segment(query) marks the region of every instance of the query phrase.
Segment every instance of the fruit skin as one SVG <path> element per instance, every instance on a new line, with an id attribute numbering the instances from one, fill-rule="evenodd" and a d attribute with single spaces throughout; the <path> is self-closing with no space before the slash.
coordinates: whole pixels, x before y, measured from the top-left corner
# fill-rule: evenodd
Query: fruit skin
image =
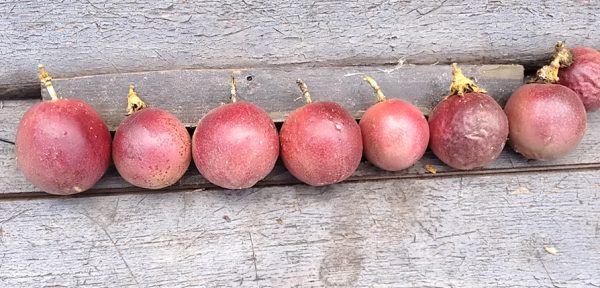
<path id="1" fill-rule="evenodd" d="M 397 171 L 409 168 L 411 166 L 422 157 L 426 150 L 429 142 L 429 128 L 427 120 L 419 110 L 413 105 L 405 101 L 396 99 L 389 99 L 371 106 L 364 114 L 359 123 L 361 130 L 365 157 L 372 163 L 379 168 L 390 171 Z"/>
<path id="2" fill-rule="evenodd" d="M 247 102 L 236 102 L 227 104 L 212 110 L 200 120 L 192 137 L 192 153 L 197 169 L 210 182 L 218 186 L 229 189 L 240 189 L 252 187 L 260 180 L 267 176 L 272 170 L 279 154 L 279 140 L 276 128 L 272 120 L 266 112 L 254 104 Z"/>
<path id="3" fill-rule="evenodd" d="M 313 102 L 297 109 L 291 113 L 284 123 L 280 131 L 281 155 L 284 164 L 291 174 L 304 183 L 315 186 L 321 186 L 336 183 L 347 179 L 357 168 L 361 160 L 363 148 L 360 128 L 353 117 L 339 104 L 332 102 Z"/>
<path id="4" fill-rule="evenodd" d="M 509 120 L 510 133 L 509 138 L 514 150 L 529 159 L 544 160 L 551 160 L 559 158 L 574 150 L 584 136 L 587 123 L 586 112 L 583 104 L 577 94 L 567 87 L 557 84 L 542 84 L 534 83 L 524 85 L 519 88 L 511 95 L 504 109 Z"/>
<path id="5" fill-rule="evenodd" d="M 430 139 L 430 146 L 434 154 L 443 162 L 456 169 L 467 170 L 484 166 L 496 159 L 503 150 L 508 134 L 508 121 L 502 109 L 494 99 L 487 94 L 470 92 L 460 96 L 456 95 L 448 97 L 439 103 L 432 111 L 429 117 Z"/>
<path id="6" fill-rule="evenodd" d="M 85 191 L 92 187 L 103 175 L 109 166 L 111 151 L 111 137 L 107 127 L 96 111 L 84 101 L 75 99 L 61 99 L 57 100 L 47 101 L 36 104 L 26 111 L 17 128 L 16 141 L 16 147 L 17 165 L 28 180 L 43 191 L 57 195 L 69 195 Z"/>
<path id="7" fill-rule="evenodd" d="M 191 160 L 191 139 L 183 124 L 173 115 L 163 110 L 155 108 L 144 108 L 130 115 L 123 120 L 116 131 L 113 142 L 112 153 L 115 166 L 121 176 L 128 182 L 136 186 L 148 189 L 160 189 L 176 183 L 183 175 L 189 167 Z"/>
<path id="8" fill-rule="evenodd" d="M 587 111 L 592 112 L 600 109 L 600 52 L 597 51 L 591 48 L 580 47 L 572 49 L 571 50 L 574 56 L 574 61 L 570 66 L 559 70 L 559 84 L 569 87 L 579 95 Z"/>

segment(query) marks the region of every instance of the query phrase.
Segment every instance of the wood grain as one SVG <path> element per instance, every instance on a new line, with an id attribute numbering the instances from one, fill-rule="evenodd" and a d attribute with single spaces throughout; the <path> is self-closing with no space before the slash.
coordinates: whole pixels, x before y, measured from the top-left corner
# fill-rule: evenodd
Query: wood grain
<path id="1" fill-rule="evenodd" d="M 4 287 L 32 287 L 41 284 L 51 287 L 190 287 L 391 287 L 600 287 L 600 187 L 597 171 L 570 172 L 375 181 L 366 183 L 345 183 L 315 189 L 303 185 L 251 189 L 233 192 L 215 191 L 189 191 L 178 193 L 127 194 L 96 197 L 55 198 L 3 201 L 0 207 L 0 285 Z M 556 256 L 546 252 L 544 246 L 553 246 L 559 251 Z"/>
<path id="2" fill-rule="evenodd" d="M 399 98 L 412 102 L 426 112 L 447 94 L 451 78 L 451 65 L 404 65 L 390 68 L 383 66 L 367 66 L 321 67 L 309 69 L 290 66 L 283 67 L 234 70 L 223 69 L 199 70 L 177 70 L 121 74 L 98 75 L 54 80 L 54 86 L 61 97 L 83 99 L 92 105 L 101 115 L 111 130 L 115 130 L 125 116 L 129 84 L 133 82 L 140 97 L 150 105 L 164 109 L 174 114 L 188 127 L 194 127 L 200 118 L 210 110 L 228 102 L 230 93 L 229 78 L 232 73 L 236 76 L 239 96 L 243 99 L 257 104 L 270 114 L 274 121 L 282 122 L 290 112 L 303 105 L 304 101 L 295 81 L 301 77 L 307 84 L 315 101 L 335 101 L 347 108 L 356 118 L 360 118 L 363 112 L 377 101 L 372 90 L 362 78 L 366 74 L 370 75 L 378 81 L 388 98 Z M 486 88 L 491 96 L 503 103 L 517 87 L 523 84 L 523 67 L 516 65 L 484 65 L 470 66 L 463 66 L 465 75 L 475 78 L 481 86 Z M 43 98 L 49 99 L 48 93 L 44 89 Z"/>
<path id="3" fill-rule="evenodd" d="M 35 72 L 38 63 L 44 63 L 59 77 L 174 69 L 261 67 L 286 64 L 335 66 L 409 63 L 416 64 L 447 63 L 454 61 L 466 63 L 512 63 L 537 66 L 547 59 L 556 40 L 566 40 L 569 45 L 582 45 L 600 48 L 600 30 L 595 29 L 600 6 L 598 1 L 496 1 L 387 1 L 375 0 L 357 1 L 270 1 L 260 0 L 233 1 L 147 1 L 92 0 L 84 1 L 34 1 L 0 0 L 0 97 L 15 97 L 15 91 L 35 89 L 37 80 Z"/>

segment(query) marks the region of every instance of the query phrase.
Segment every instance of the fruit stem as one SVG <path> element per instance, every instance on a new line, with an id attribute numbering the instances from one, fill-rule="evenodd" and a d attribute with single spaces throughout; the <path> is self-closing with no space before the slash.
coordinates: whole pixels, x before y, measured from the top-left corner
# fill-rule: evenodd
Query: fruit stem
<path id="1" fill-rule="evenodd" d="M 234 76 L 233 73 L 230 77 L 231 95 L 230 97 L 231 103 L 236 103 L 238 99 L 237 98 L 237 92 L 236 81 Z"/>
<path id="2" fill-rule="evenodd" d="M 558 83 L 559 79 L 558 75 L 559 69 L 570 66 L 573 62 L 573 55 L 569 48 L 565 47 L 564 41 L 558 41 L 556 45 L 552 60 L 549 65 L 545 65 L 537 71 L 536 76 L 535 82 L 540 82 L 547 83 L 551 84 Z"/>
<path id="3" fill-rule="evenodd" d="M 59 99 L 51 81 L 52 80 L 51 76 L 47 73 L 43 64 L 39 64 L 38 66 L 39 70 L 39 78 L 42 84 L 44 85 L 50 96 L 53 101 Z"/>
<path id="4" fill-rule="evenodd" d="M 386 100 L 386 98 L 377 82 L 371 77 L 367 75 L 366 74 L 363 78 L 373 89 L 375 94 L 376 94 L 378 103 L 379 102 L 382 102 Z"/>
<path id="5" fill-rule="evenodd" d="M 296 82 L 301 91 L 306 102 L 308 104 L 312 103 L 312 98 L 310 94 L 307 86 L 303 80 L 299 79 Z"/>
<path id="6" fill-rule="evenodd" d="M 138 96 L 134 89 L 134 85 L 130 83 L 129 91 L 127 96 L 128 98 L 127 115 L 130 115 L 146 107 L 147 106 Z"/>
<path id="7" fill-rule="evenodd" d="M 450 87 L 450 95 L 464 96 L 464 93 L 474 92 L 477 93 L 487 93 L 487 91 L 479 87 L 473 80 L 466 77 L 463 75 L 461 68 L 458 67 L 457 63 L 452 63 L 452 79 Z"/>

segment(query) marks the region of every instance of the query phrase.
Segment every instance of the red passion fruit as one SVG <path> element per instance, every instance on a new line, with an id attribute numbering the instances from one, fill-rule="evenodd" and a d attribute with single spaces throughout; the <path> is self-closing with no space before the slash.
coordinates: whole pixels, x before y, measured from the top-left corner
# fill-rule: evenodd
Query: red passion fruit
<path id="1" fill-rule="evenodd" d="M 232 89 L 231 102 L 212 110 L 200 120 L 192 137 L 192 152 L 196 167 L 207 180 L 216 185 L 228 189 L 240 189 L 252 187 L 259 181 L 266 177 L 272 170 L 279 154 L 279 140 L 276 128 L 270 116 L 262 109 L 256 105 L 245 101 L 237 101 L 237 95 L 235 85 L 235 80 L 232 75 L 231 82 Z"/>
<path id="2" fill-rule="evenodd" d="M 572 54 L 558 42 L 553 60 L 550 64 L 542 67 L 537 73 L 536 83 L 527 84 L 522 86 L 513 93 L 507 102 L 504 110 L 509 120 L 510 133 L 509 138 L 514 150 L 529 159 L 540 160 L 551 160 L 559 158 L 574 150 L 581 141 L 585 133 L 587 122 L 585 107 L 577 93 L 565 86 L 557 84 L 559 68 L 568 65 L 572 62 Z"/>
<path id="3" fill-rule="evenodd" d="M 302 91 L 307 103 L 290 114 L 283 124 L 280 132 L 281 156 L 284 164 L 291 174 L 304 183 L 315 186 L 321 186 L 336 183 L 347 179 L 357 168 L 360 163 L 363 148 L 360 128 L 350 113 L 337 103 L 331 102 L 313 102 L 306 85 L 301 79 L 296 82 Z"/>
<path id="4" fill-rule="evenodd" d="M 451 94 L 435 106 L 429 116 L 430 140 L 430 147 L 435 155 L 443 162 L 456 169 L 467 170 L 485 166 L 497 158 L 504 148 L 508 133 L 508 120 L 499 104 L 482 89 L 477 86 L 471 79 L 466 78 L 456 64 L 452 64 L 453 79 L 450 88 Z"/>
<path id="5" fill-rule="evenodd" d="M 530 83 L 522 86 L 513 93 L 507 102 L 505 109 L 506 114 L 509 120 L 510 141 L 515 151 L 529 159 L 542 160 L 551 160 L 559 158 L 574 150 L 581 141 L 585 133 L 587 122 L 585 109 L 581 100 L 575 92 L 564 86 L 557 84 Z"/>
<path id="6" fill-rule="evenodd" d="M 386 99 L 379 86 L 373 78 L 365 75 L 364 79 L 373 88 L 379 102 L 367 109 L 359 123 L 361 130 L 365 157 L 376 166 L 384 170 L 395 171 L 406 169 L 415 164 L 423 155 L 427 148 L 429 140 L 429 128 L 427 120 L 417 107 L 408 102 L 398 99 Z"/>
<path id="7" fill-rule="evenodd" d="M 148 189 L 160 189 L 174 184 L 181 178 L 188 168 L 191 161 L 191 141 L 190 136 L 182 123 L 175 116 L 168 112 L 157 108 L 147 108 L 144 102 L 139 98 L 132 84 L 128 94 L 128 115 L 121 123 L 115 133 L 112 151 L 113 159 L 116 169 L 125 180 L 133 185 Z"/>
<path id="8" fill-rule="evenodd" d="M 39 102 L 28 109 L 22 118 L 18 126 L 16 136 L 16 151 L 17 165 L 27 179 L 41 190 L 51 194 L 62 195 L 69 195 L 85 191 L 92 187 L 102 176 L 108 168 L 110 160 L 111 137 L 107 127 L 97 112 L 86 102 L 76 99 L 59 99 L 51 83 L 51 78 L 47 73 L 42 65 L 40 65 L 40 79 L 48 91 L 53 100 Z"/>

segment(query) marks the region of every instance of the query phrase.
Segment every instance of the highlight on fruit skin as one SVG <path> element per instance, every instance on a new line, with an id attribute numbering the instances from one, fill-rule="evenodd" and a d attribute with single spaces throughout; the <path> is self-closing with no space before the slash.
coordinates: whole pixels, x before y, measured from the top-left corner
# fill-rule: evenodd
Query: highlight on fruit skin
<path id="1" fill-rule="evenodd" d="M 561 66 L 558 72 L 559 84 L 563 85 L 571 89 L 577 93 L 581 99 L 585 107 L 587 112 L 597 111 L 600 107 L 600 52 L 595 49 L 588 47 L 576 47 L 568 50 L 565 46 L 563 42 L 559 41 L 556 46 L 556 50 L 555 54 L 565 50 L 572 54 L 574 60 L 570 64 Z"/>
<path id="2" fill-rule="evenodd" d="M 43 191 L 54 195 L 70 195 L 85 191 L 93 187 L 106 171 L 110 162 L 111 137 L 107 127 L 93 107 L 80 99 L 60 99 L 54 89 L 51 80 L 43 65 L 39 65 L 39 74 L 41 83 L 47 90 L 52 99 L 38 103 L 29 108 L 23 116 L 18 126 L 15 140 L 17 166 L 27 180 Z"/>
<path id="3" fill-rule="evenodd" d="M 215 185 L 228 189 L 240 189 L 252 187 L 259 181 L 265 178 L 273 169 L 279 154 L 279 139 L 275 125 L 270 117 L 263 109 L 252 103 L 238 100 L 237 96 L 235 79 L 232 74 L 230 79 L 231 89 L 231 102 L 213 109 L 199 120 L 192 138 L 192 153 L 195 164 L 200 173 L 209 181 Z"/>
<path id="4" fill-rule="evenodd" d="M 485 90 L 479 87 L 470 79 L 465 77 L 455 62 L 452 66 L 453 72 L 453 79 L 450 89 L 451 93 L 435 106 L 429 116 L 430 141 L 429 145 L 433 153 L 443 162 L 451 167 L 462 170 L 468 170 L 485 166 L 497 158 L 504 148 L 508 134 L 508 120 L 501 107 L 491 96 L 487 95 Z"/>
<path id="5" fill-rule="evenodd" d="M 305 83 L 299 79 L 297 83 L 307 103 L 290 114 L 283 124 L 280 132 L 281 156 L 284 165 L 292 175 L 302 182 L 314 186 L 322 186 L 340 182 L 351 176 L 360 163 L 363 149 L 361 132 L 359 126 L 349 112 L 340 105 L 334 102 L 313 102 L 311 96 Z"/>
<path id="6" fill-rule="evenodd" d="M 156 108 L 150 108 L 139 98 L 132 85 L 130 85 L 128 96 L 128 103 L 127 108 L 128 116 L 121 122 L 116 131 L 113 142 L 112 155 L 115 166 L 121 177 L 131 184 L 146 189 L 161 189 L 175 184 L 186 173 L 191 161 L 191 138 L 182 122 L 172 114 L 164 110 Z"/>
<path id="7" fill-rule="evenodd" d="M 398 171 L 406 169 L 412 166 L 424 155 L 429 143 L 429 127 L 426 119 L 419 109 L 410 103 L 399 99 L 387 99 L 376 81 L 371 76 L 365 76 L 364 80 L 372 87 L 377 97 L 377 103 L 368 108 L 363 115 L 359 123 L 361 130 L 365 157 L 375 166 L 388 171 Z"/>

